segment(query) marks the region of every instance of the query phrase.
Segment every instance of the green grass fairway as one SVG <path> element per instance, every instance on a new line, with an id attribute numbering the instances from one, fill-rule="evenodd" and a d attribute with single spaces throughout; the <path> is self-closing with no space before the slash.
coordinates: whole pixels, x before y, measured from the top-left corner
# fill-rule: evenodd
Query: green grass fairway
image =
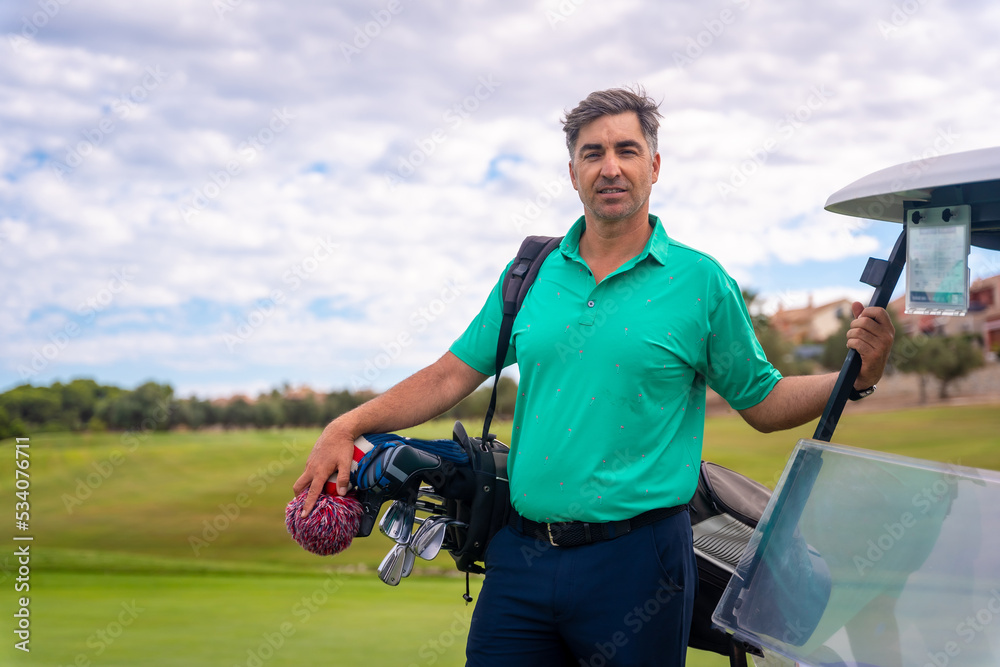
<path id="1" fill-rule="evenodd" d="M 40 572 L 33 580 L 36 589 L 31 608 L 36 628 L 28 657 L 6 643 L 0 655 L 3 665 L 93 665 L 131 667 L 163 667 L 180 665 L 245 666 L 259 665 L 296 667 L 303 664 L 374 665 L 464 665 L 464 645 L 472 610 L 461 601 L 465 581 L 415 578 L 396 588 L 387 587 L 373 576 L 331 574 L 326 576 L 289 576 L 118 574 Z M 5 600 L 3 616 L 10 619 L 10 604 Z M 408 611 L 404 623 L 400 611 Z"/>
<path id="2" fill-rule="evenodd" d="M 461 598 L 465 584 L 446 553 L 432 563 L 418 562 L 415 574 L 393 589 L 378 581 L 374 570 L 392 543 L 376 532 L 336 557 L 322 558 L 302 551 L 285 533 L 283 512 L 317 431 L 257 432 L 161 433 L 137 438 L 120 434 L 41 434 L 30 439 L 30 530 L 15 534 L 31 536 L 30 593 L 15 592 L 18 563 L 14 555 L 14 446 L 9 439 L 0 446 L 0 508 L 7 508 L 9 521 L 0 533 L 8 545 L 0 551 L 0 626 L 6 639 L 0 651 L 0 665 L 115 665 L 258 666 L 314 664 L 377 665 L 462 665 L 470 611 Z M 834 439 L 839 443 L 977 467 L 1000 469 L 1000 406 L 981 406 L 845 415 Z M 811 436 L 813 426 L 769 435 L 756 433 L 735 416 L 707 420 L 705 457 L 773 486 L 797 438 Z M 31 595 L 31 654 L 13 649 L 14 613 L 21 595 Z M 409 432 L 422 437 L 449 437 L 451 424 L 440 420 Z M 728 664 L 722 657 L 700 654 L 688 662 L 696 667 Z M 510 424 L 497 424 L 500 439 L 508 441 Z"/>

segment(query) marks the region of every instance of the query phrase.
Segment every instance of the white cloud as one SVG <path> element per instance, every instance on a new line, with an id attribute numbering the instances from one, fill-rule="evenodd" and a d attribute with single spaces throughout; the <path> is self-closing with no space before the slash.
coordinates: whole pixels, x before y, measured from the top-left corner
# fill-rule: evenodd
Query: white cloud
<path id="1" fill-rule="evenodd" d="M 663 172 L 651 202 L 672 235 L 717 257 L 738 279 L 753 282 L 766 274 L 795 286 L 810 282 L 816 266 L 880 253 L 878 234 L 821 210 L 828 194 L 871 171 L 926 154 L 943 133 L 952 137 L 948 152 L 1000 144 L 996 123 L 1000 52 L 991 30 L 1000 10 L 982 2 L 958 10 L 930 2 L 884 37 L 877 22 L 892 20 L 893 5 L 781 6 L 723 0 L 705 4 L 618 3 L 612 15 L 601 4 L 546 1 L 525 5 L 406 3 L 388 19 L 383 5 L 336 7 L 323 3 L 241 2 L 221 17 L 209 3 L 190 1 L 135 4 L 106 1 L 67 5 L 30 39 L 0 43 L 0 205 L 0 265 L 3 271 L 2 386 L 21 381 L 16 369 L 123 266 L 136 265 L 136 278 L 36 379 L 45 382 L 71 370 L 144 379 L 154 372 L 188 391 L 259 390 L 288 381 L 343 387 L 402 333 L 412 339 L 373 382 L 379 389 L 438 357 L 474 314 L 524 234 L 561 234 L 580 213 L 579 201 L 565 179 L 567 157 L 558 117 L 593 89 L 641 81 L 662 104 Z M 285 300 L 233 353 L 222 339 L 277 290 Z M 291 279 L 322 237 L 339 248 L 304 279 Z M 461 291 L 430 323 L 419 316 L 450 281 L 462 283 Z M 24 1 L 7 10 L 7 32 L 16 36 L 38 6 Z M 856 294 L 849 275 L 805 292 Z M 75 153 L 83 159 L 60 179 L 50 167 Z M 682 69 L 675 62 L 696 39 L 701 53 Z M 280 132 L 270 126 L 276 109 L 291 116 Z M 771 299 L 784 288 L 765 286 Z"/>

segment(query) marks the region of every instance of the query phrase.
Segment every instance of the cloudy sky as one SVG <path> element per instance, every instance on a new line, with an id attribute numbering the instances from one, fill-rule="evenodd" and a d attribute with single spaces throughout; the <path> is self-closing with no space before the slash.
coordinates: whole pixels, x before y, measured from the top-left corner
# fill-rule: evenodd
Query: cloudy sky
<path id="1" fill-rule="evenodd" d="M 0 16 L 0 389 L 84 376 L 130 388 L 148 379 L 171 383 L 180 396 L 254 393 L 287 383 L 329 389 L 387 386 L 437 358 L 463 330 L 525 234 L 562 234 L 582 210 L 568 179 L 560 116 L 593 90 L 638 83 L 662 103 L 662 172 L 651 202 L 671 236 L 716 256 L 744 287 L 759 291 L 770 308 L 870 293 L 856 282 L 868 256 L 885 257 L 899 227 L 838 216 L 822 210 L 829 194 L 877 169 L 938 154 L 1000 145 L 999 5 L 985 1 L 849 0 L 833 3 L 719 0 L 698 3 L 573 0 L 525 2 L 194 0 L 4 0 Z M 996 259 L 977 251 L 972 258 L 973 276 L 1000 273 Z"/>

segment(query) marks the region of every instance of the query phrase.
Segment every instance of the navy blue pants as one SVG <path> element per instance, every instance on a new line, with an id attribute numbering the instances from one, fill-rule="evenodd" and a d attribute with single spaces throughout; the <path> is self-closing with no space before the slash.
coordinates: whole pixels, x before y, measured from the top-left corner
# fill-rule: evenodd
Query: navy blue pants
<path id="1" fill-rule="evenodd" d="M 612 540 L 571 548 L 558 547 L 525 536 L 508 525 L 493 538 L 485 555 L 486 577 L 472 618 L 467 648 L 467 667 L 500 665 L 521 667 L 548 666 L 597 667 L 655 665 L 684 666 L 697 578 L 689 516 L 682 512 Z"/>

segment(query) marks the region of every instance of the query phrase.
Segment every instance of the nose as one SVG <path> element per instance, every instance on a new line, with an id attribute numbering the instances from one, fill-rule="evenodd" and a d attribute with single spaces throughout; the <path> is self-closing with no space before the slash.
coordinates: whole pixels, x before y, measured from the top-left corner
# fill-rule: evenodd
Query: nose
<path id="1" fill-rule="evenodd" d="M 618 157 L 610 150 L 604 158 L 601 165 L 601 176 L 607 179 L 612 180 L 616 178 L 621 174 L 620 163 Z"/>

